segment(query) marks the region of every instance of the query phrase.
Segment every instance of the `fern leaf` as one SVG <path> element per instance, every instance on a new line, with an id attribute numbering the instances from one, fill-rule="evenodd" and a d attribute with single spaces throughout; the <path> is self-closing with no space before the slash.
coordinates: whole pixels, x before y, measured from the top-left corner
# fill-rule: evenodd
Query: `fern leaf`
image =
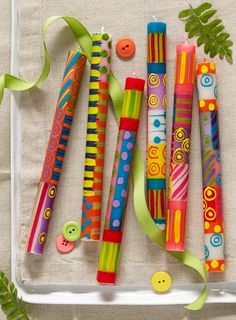
<path id="1" fill-rule="evenodd" d="M 229 33 L 225 31 L 225 27 L 223 24 L 221 19 L 215 17 L 217 10 L 213 8 L 211 3 L 206 2 L 193 9 L 192 4 L 188 9 L 182 10 L 179 14 L 179 19 L 185 21 L 185 30 L 188 34 L 188 38 L 192 38 L 197 35 L 197 47 L 204 46 L 204 52 L 212 58 L 218 55 L 220 59 L 226 59 L 229 63 L 233 63 L 232 55 L 232 51 L 233 41 L 231 41 Z"/>
<path id="2" fill-rule="evenodd" d="M 15 287 L 14 283 L 9 283 L 9 281 L 2 271 L 0 271 L 0 305 L 2 310 L 6 315 L 8 320 L 30 320 L 30 319 L 27 315 L 25 304 L 22 300 L 18 298 L 17 294 L 17 290 Z"/>
<path id="3" fill-rule="evenodd" d="M 195 11 L 198 16 L 200 15 L 205 11 L 211 8 L 212 6 L 212 4 L 208 2 L 202 4 L 196 8 L 195 7 Z"/>
<path id="4" fill-rule="evenodd" d="M 218 11 L 214 9 L 210 10 L 209 10 L 205 12 L 205 13 L 201 15 L 200 19 L 203 23 L 207 23 L 212 16 Z"/>

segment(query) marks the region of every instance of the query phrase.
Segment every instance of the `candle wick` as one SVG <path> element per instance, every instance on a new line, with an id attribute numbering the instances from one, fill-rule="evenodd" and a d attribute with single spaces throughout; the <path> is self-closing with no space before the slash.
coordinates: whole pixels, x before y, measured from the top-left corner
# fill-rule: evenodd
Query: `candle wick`
<path id="1" fill-rule="evenodd" d="M 101 31 L 101 33 L 104 33 L 104 26 L 102 26 Z"/>
<path id="2" fill-rule="evenodd" d="M 204 63 L 208 62 L 207 61 L 207 60 L 204 56 Z"/>
<path id="3" fill-rule="evenodd" d="M 184 43 L 187 44 L 188 44 L 188 38 L 186 36 L 185 39 Z"/>
<path id="4" fill-rule="evenodd" d="M 157 22 L 158 21 L 156 16 L 154 14 L 152 17 L 154 20 L 155 21 Z"/>
<path id="5" fill-rule="evenodd" d="M 134 78 L 137 78 L 137 73 L 135 72 L 133 72 L 132 75 Z"/>

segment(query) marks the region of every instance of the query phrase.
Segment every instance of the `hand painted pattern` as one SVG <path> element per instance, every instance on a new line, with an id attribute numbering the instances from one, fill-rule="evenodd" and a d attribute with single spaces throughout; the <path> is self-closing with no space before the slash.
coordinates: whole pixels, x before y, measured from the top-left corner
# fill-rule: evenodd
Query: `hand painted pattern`
<path id="1" fill-rule="evenodd" d="M 197 80 L 199 96 L 200 129 L 201 137 L 202 170 L 203 182 L 203 204 L 204 224 L 205 260 L 205 267 L 207 272 L 221 272 L 225 270 L 224 253 L 224 232 L 223 221 L 222 198 L 221 173 L 221 166 L 218 119 L 218 110 L 217 89 L 215 64 L 212 63 L 205 62 L 197 65 Z"/>
<path id="2" fill-rule="evenodd" d="M 78 51 L 71 51 L 68 56 L 60 92 L 56 108 L 55 114 L 45 158 L 41 177 L 35 201 L 27 245 L 27 252 L 35 254 L 42 254 L 47 236 L 48 228 L 53 209 L 53 205 L 56 195 L 57 186 L 58 186 L 64 158 L 68 141 L 73 119 L 78 93 L 86 60 L 86 57 Z"/>
<path id="3" fill-rule="evenodd" d="M 147 142 L 146 165 L 147 189 L 147 204 L 151 215 L 155 222 L 161 229 L 165 229 L 166 211 L 165 213 L 166 199 L 166 137 L 166 106 L 167 102 L 166 93 L 166 25 L 158 22 L 153 22 L 148 24 L 148 41 L 147 64 L 148 79 L 147 80 Z"/>
<path id="4" fill-rule="evenodd" d="M 183 251 L 185 248 L 185 232 L 187 200 L 188 192 L 189 170 L 190 143 L 191 131 L 192 110 L 194 83 L 195 45 L 185 45 L 186 51 L 184 50 L 184 46 L 177 46 L 176 63 L 175 93 L 174 98 L 173 123 L 172 128 L 171 158 L 170 163 L 170 175 L 168 193 L 167 225 L 166 242 L 166 249 L 173 251 Z"/>
<path id="5" fill-rule="evenodd" d="M 142 94 L 144 87 L 144 80 L 135 78 L 127 78 L 126 83 L 123 101 L 120 123 L 115 156 L 111 183 L 105 222 L 99 258 L 97 276 L 97 280 L 99 283 L 110 284 L 115 284 L 116 280 L 116 274 L 118 266 L 120 253 L 120 246 L 122 241 L 122 237 L 126 211 L 126 207 L 128 196 L 130 175 L 134 150 L 138 128 Z"/>
<path id="6" fill-rule="evenodd" d="M 91 70 L 90 71 L 89 99 L 88 112 L 87 129 L 84 172 L 83 195 L 81 226 L 81 239 L 92 240 L 99 240 L 100 230 L 100 224 L 102 197 L 103 177 L 104 156 L 105 144 L 105 136 L 108 100 L 108 78 L 110 71 L 111 47 L 111 36 L 106 33 L 93 34 Z"/>

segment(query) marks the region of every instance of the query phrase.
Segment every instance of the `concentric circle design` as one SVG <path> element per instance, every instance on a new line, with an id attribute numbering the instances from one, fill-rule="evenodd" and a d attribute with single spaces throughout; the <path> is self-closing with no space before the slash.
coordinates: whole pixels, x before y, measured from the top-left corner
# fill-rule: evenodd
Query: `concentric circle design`
<path id="1" fill-rule="evenodd" d="M 185 138 L 186 140 L 187 136 L 187 131 L 183 128 L 177 128 L 174 132 L 174 137 L 175 141 L 180 142 L 184 141 Z"/>
<path id="2" fill-rule="evenodd" d="M 51 208 L 46 208 L 44 212 L 44 219 L 46 220 L 50 219 L 52 212 Z"/>
<path id="3" fill-rule="evenodd" d="M 153 73 L 151 73 L 148 78 L 148 86 L 151 88 L 157 88 L 160 84 L 160 79 L 158 75 Z"/>
<path id="4" fill-rule="evenodd" d="M 209 87 L 213 85 L 213 79 L 212 75 L 208 74 L 204 74 L 204 76 L 203 74 L 200 81 L 202 86 L 205 87 Z"/>
<path id="5" fill-rule="evenodd" d="M 222 245 L 223 243 L 223 239 L 221 234 L 215 233 L 217 234 L 213 234 L 210 239 L 210 242 L 213 247 L 218 247 Z"/>
<path id="6" fill-rule="evenodd" d="M 148 99 L 148 103 L 149 107 L 154 108 L 158 107 L 160 103 L 160 100 L 158 96 L 154 94 L 151 94 Z"/>
<path id="7" fill-rule="evenodd" d="M 212 200 L 216 199 L 217 193 L 215 189 L 211 187 L 208 186 L 204 191 L 204 199 L 208 201 L 214 201 Z"/>
<path id="8" fill-rule="evenodd" d="M 181 148 L 182 147 L 183 150 L 188 153 L 190 152 L 190 140 L 191 139 L 187 138 L 183 141 Z"/>
<path id="9" fill-rule="evenodd" d="M 208 259 L 210 253 L 208 248 L 205 244 L 204 250 L 205 254 L 205 259 Z"/>
<path id="10" fill-rule="evenodd" d="M 177 148 L 174 152 L 173 157 L 173 161 L 178 164 L 183 164 L 185 161 L 185 153 L 181 148 Z"/>
<path id="11" fill-rule="evenodd" d="M 57 187 L 53 186 L 48 190 L 48 196 L 51 198 L 55 198 L 56 194 L 56 188 Z"/>
<path id="12" fill-rule="evenodd" d="M 153 162 L 149 165 L 148 170 L 148 171 L 151 176 L 153 176 L 157 175 L 160 171 L 160 167 L 157 163 Z"/>
<path id="13" fill-rule="evenodd" d="M 38 242 L 41 244 L 45 244 L 46 240 L 46 233 L 44 232 L 42 233 L 38 236 Z"/>
<path id="14" fill-rule="evenodd" d="M 157 159 L 158 157 L 159 148 L 155 146 L 150 146 L 148 150 L 148 154 L 149 158 L 153 159 Z"/>
<path id="15" fill-rule="evenodd" d="M 163 83 L 165 87 L 167 84 L 167 74 L 165 74 L 163 78 Z"/>
<path id="16" fill-rule="evenodd" d="M 213 208 L 209 207 L 205 210 L 205 212 L 204 217 L 205 215 L 205 220 L 210 221 L 214 221 L 216 217 L 216 212 Z"/>

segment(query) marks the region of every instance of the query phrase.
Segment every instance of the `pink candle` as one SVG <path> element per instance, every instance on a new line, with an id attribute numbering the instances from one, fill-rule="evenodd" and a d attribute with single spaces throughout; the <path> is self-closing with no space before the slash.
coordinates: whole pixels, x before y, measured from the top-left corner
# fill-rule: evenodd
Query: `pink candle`
<path id="1" fill-rule="evenodd" d="M 184 43 L 186 44 L 178 44 L 176 48 L 176 65 L 175 84 L 174 105 L 173 116 L 172 139 L 171 150 L 170 173 L 168 200 L 167 222 L 166 241 L 166 249 L 172 251 L 183 251 L 185 247 L 185 229 L 186 219 L 187 197 L 188 191 L 189 169 L 190 137 L 191 133 L 192 104 L 194 85 L 195 48 L 195 45 Z"/>

